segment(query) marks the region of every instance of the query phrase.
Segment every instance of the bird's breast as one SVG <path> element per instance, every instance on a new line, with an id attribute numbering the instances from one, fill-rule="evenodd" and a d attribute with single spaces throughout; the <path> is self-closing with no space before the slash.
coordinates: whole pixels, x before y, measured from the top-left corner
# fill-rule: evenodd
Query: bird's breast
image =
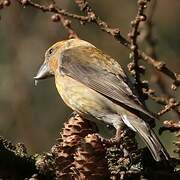
<path id="1" fill-rule="evenodd" d="M 82 114 L 89 114 L 95 117 L 102 116 L 107 113 L 115 111 L 114 110 L 114 104 L 108 99 L 97 92 L 93 90 L 81 83 L 75 80 L 68 76 L 63 76 L 59 74 L 55 74 L 55 81 L 57 89 L 60 95 L 64 101 L 69 107 L 78 112 Z"/>

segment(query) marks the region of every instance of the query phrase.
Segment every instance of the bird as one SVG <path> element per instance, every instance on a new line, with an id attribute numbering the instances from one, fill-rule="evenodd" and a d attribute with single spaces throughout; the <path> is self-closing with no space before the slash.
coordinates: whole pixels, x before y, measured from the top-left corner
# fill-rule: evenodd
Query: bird
<path id="1" fill-rule="evenodd" d="M 147 121 L 147 119 L 155 120 L 156 119 L 141 102 L 133 89 L 133 86 L 130 80 L 118 62 L 110 56 L 106 54 L 92 44 L 84 40 L 75 38 L 77 39 L 73 39 L 63 40 L 56 43 L 47 50 L 45 54 L 45 59 L 34 78 L 36 82 L 43 79 L 54 77 L 57 90 L 66 105 L 83 117 L 96 122 L 99 121 L 113 126 L 117 131 L 124 126 L 129 128 L 140 136 L 147 146 L 151 153 L 155 161 L 159 161 L 164 160 L 168 161 L 170 157 L 168 153 Z"/>

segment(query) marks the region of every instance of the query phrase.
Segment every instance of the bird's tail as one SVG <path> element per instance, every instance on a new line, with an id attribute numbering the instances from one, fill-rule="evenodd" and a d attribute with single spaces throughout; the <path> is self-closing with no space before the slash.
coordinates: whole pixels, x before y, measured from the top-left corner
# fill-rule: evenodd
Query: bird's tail
<path id="1" fill-rule="evenodd" d="M 153 157 L 156 161 L 165 160 L 169 160 L 170 158 L 168 153 L 161 143 L 159 139 L 156 135 L 154 131 L 141 119 L 136 116 L 132 115 L 133 116 L 129 115 L 131 116 L 123 116 L 123 120 L 125 123 L 126 124 L 131 124 L 131 126 L 134 128 L 131 130 L 135 130 L 142 138 L 149 149 Z M 128 123 L 127 123 L 128 120 Z"/>
<path id="2" fill-rule="evenodd" d="M 144 133 L 140 132 L 139 133 L 143 138 L 144 141 L 148 147 L 153 157 L 156 161 L 159 161 L 163 159 L 165 160 L 169 160 L 170 158 L 168 153 L 164 147 L 161 143 L 159 139 L 156 135 L 153 130 L 149 130 L 149 134 Z"/>

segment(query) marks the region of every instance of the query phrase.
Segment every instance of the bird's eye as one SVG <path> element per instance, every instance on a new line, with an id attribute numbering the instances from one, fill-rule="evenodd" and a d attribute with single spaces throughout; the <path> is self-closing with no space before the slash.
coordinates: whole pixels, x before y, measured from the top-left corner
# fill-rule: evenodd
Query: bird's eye
<path id="1" fill-rule="evenodd" d="M 53 53 L 54 49 L 52 48 L 50 49 L 49 50 L 49 55 L 51 55 Z"/>

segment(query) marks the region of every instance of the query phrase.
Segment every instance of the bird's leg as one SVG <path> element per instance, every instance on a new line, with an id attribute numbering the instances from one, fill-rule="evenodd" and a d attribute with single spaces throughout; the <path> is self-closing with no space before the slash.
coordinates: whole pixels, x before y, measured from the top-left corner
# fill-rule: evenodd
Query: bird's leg
<path id="1" fill-rule="evenodd" d="M 135 139 L 135 135 L 133 131 L 132 131 L 126 126 L 121 126 L 121 127 L 117 129 L 115 137 L 113 139 L 114 143 L 115 141 L 116 146 L 120 148 L 123 152 L 124 156 L 123 154 L 123 159 L 120 161 L 123 161 L 127 163 L 128 161 L 128 164 L 126 164 L 126 167 L 129 169 L 133 163 L 134 159 L 134 153 L 138 153 L 136 152 L 137 150 L 137 144 Z"/>
<path id="2" fill-rule="evenodd" d="M 121 127 L 117 129 L 116 132 L 115 137 L 113 139 L 115 140 L 117 144 L 121 144 L 120 143 L 125 134 L 125 128 L 123 127 L 124 128 Z"/>
<path id="3" fill-rule="evenodd" d="M 111 139 L 108 139 L 103 137 L 98 133 L 94 133 L 100 140 L 103 144 L 105 147 L 110 147 L 116 144 L 116 142 Z"/>
<path id="4" fill-rule="evenodd" d="M 79 114 L 75 111 L 74 111 L 69 115 L 68 119 L 72 117 L 74 117 Z"/>
<path id="5" fill-rule="evenodd" d="M 100 135 L 101 134 L 96 133 L 96 135 L 100 138 L 102 143 L 106 145 L 108 147 L 115 145 L 120 146 L 120 145 L 122 141 L 122 137 L 124 137 L 123 133 L 124 135 L 124 130 L 122 128 L 118 128 L 116 132 L 115 137 L 114 137 L 110 139 L 105 138 Z"/>

